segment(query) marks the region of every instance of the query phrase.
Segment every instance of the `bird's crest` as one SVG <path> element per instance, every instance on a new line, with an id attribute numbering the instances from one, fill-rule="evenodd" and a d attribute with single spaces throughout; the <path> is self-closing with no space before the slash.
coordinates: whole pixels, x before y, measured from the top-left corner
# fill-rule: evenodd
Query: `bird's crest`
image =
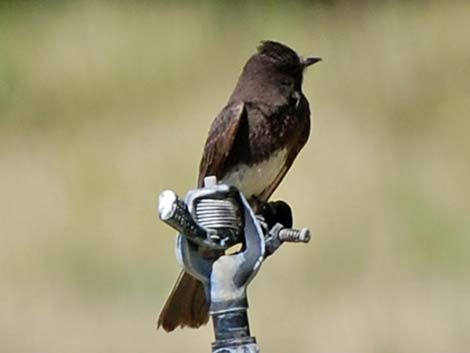
<path id="1" fill-rule="evenodd" d="M 272 41 L 262 41 L 258 48 L 257 47 L 259 55 L 264 55 L 269 57 L 277 61 L 282 63 L 299 62 L 299 57 L 295 51 L 288 47 L 278 42 Z"/>

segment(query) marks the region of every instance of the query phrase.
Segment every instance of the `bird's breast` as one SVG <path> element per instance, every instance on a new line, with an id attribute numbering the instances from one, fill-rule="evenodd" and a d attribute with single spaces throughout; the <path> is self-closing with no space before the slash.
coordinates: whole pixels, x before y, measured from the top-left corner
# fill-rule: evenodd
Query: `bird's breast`
<path id="1" fill-rule="evenodd" d="M 222 178 L 223 183 L 237 187 L 247 198 L 260 195 L 265 189 L 273 183 L 285 164 L 287 155 L 287 149 L 281 149 L 271 154 L 271 156 L 266 159 L 251 165 L 241 163 L 229 169 Z"/>

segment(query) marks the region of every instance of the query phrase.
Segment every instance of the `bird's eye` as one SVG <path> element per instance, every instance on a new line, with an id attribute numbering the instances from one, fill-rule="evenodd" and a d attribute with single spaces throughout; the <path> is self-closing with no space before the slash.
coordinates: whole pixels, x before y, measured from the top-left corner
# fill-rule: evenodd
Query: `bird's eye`
<path id="1" fill-rule="evenodd" d="M 280 84 L 284 86 L 291 87 L 293 85 L 292 80 L 286 79 L 281 79 Z"/>

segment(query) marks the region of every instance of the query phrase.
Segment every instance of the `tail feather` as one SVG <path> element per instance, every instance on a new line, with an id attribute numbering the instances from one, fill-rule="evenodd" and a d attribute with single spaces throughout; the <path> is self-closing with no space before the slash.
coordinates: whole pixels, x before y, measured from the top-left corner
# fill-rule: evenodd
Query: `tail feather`
<path id="1" fill-rule="evenodd" d="M 161 327 L 168 332 L 172 331 L 179 326 L 183 327 L 187 326 L 192 328 L 196 328 L 207 323 L 209 318 L 208 311 L 208 306 L 203 286 L 201 282 L 182 270 L 175 284 L 160 313 L 157 324 L 157 328 Z"/>

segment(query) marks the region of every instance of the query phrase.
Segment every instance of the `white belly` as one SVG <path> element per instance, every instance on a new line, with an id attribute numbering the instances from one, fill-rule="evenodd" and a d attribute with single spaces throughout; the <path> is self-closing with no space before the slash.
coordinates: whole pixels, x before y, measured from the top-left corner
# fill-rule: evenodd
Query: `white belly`
<path id="1" fill-rule="evenodd" d="M 235 186 L 248 198 L 254 195 L 259 195 L 268 186 L 272 184 L 286 162 L 287 150 L 284 149 L 280 150 L 269 159 L 258 164 L 250 166 L 243 164 L 229 170 L 226 175 L 222 180 L 223 183 Z"/>

